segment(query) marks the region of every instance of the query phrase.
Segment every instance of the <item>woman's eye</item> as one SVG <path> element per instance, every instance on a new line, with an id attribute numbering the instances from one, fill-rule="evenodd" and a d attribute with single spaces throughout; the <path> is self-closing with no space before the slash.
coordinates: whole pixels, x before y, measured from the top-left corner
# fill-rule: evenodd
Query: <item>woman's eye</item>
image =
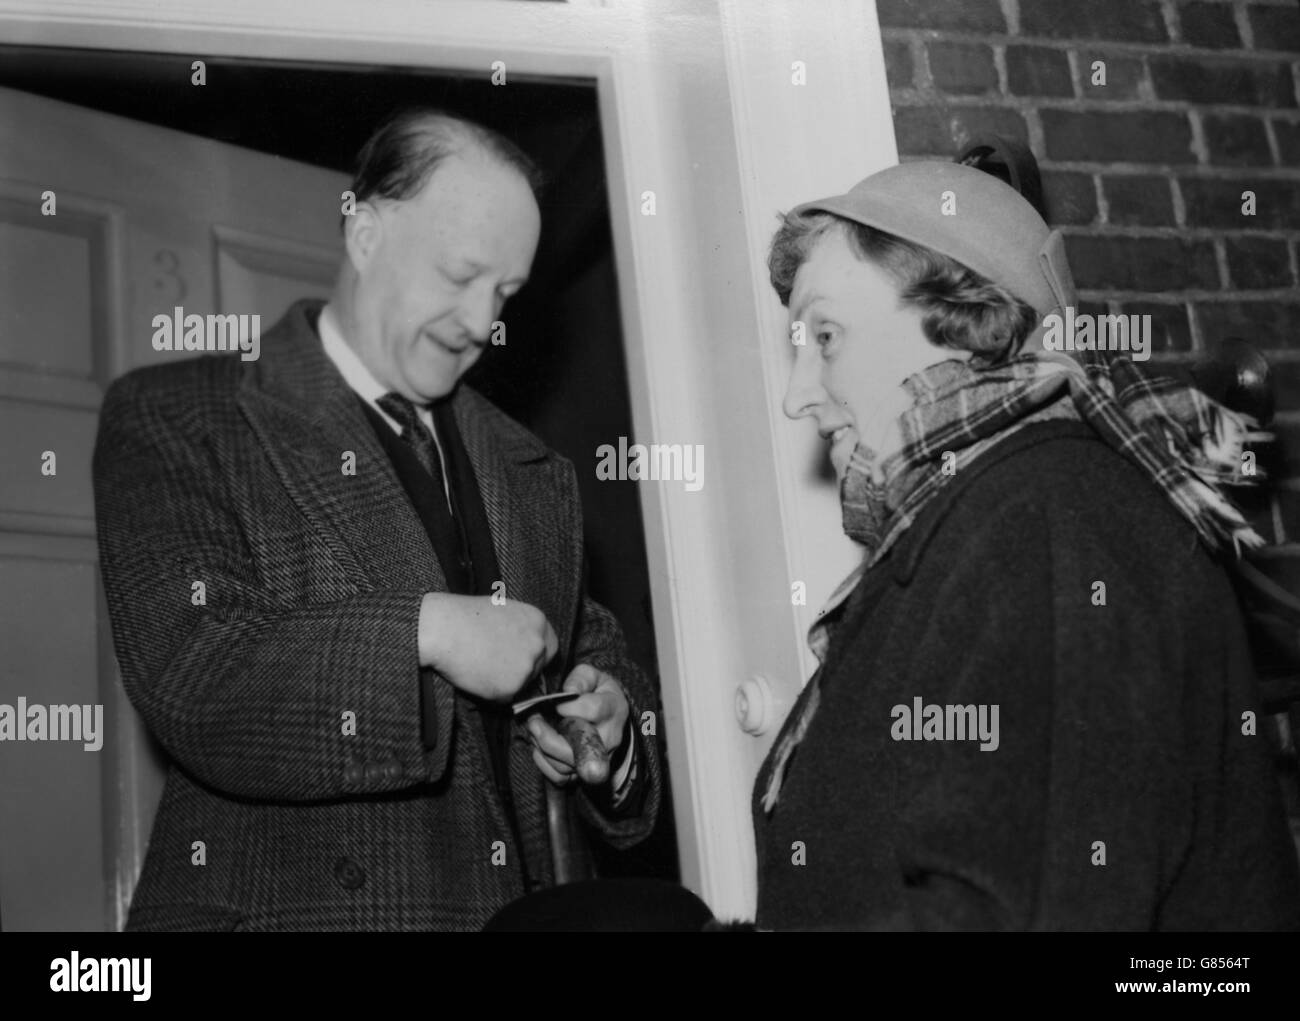
<path id="1" fill-rule="evenodd" d="M 830 330 L 822 330 L 817 333 L 816 337 L 816 341 L 819 346 L 824 349 L 834 340 L 834 332 Z"/>

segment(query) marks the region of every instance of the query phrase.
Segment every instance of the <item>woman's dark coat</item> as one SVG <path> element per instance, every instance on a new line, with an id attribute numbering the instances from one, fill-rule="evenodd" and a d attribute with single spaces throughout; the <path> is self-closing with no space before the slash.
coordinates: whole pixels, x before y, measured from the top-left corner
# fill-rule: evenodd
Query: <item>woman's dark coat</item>
<path id="1" fill-rule="evenodd" d="M 1026 427 L 962 471 L 866 577 L 840 612 L 824 671 L 820 709 L 793 758 L 772 816 L 760 808 L 771 759 L 758 776 L 754 806 L 759 858 L 758 925 L 763 928 L 1038 929 L 1270 929 L 1300 926 L 1300 876 L 1272 765 L 1245 634 L 1228 575 L 1200 546 L 1191 527 L 1147 478 L 1081 424 L 1057 422 Z M 895 740 L 894 706 L 912 707 L 917 697 L 925 704 L 999 706 L 998 748 L 983 752 L 978 740 Z"/>

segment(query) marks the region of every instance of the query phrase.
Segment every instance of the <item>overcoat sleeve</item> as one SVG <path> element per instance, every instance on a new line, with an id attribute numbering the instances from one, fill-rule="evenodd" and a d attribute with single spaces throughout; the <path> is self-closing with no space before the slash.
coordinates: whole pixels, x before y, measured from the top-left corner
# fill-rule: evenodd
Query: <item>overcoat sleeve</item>
<path id="1" fill-rule="evenodd" d="M 613 614 L 585 594 L 579 610 L 573 658 L 574 665 L 585 663 L 611 675 L 623 686 L 629 700 L 629 718 L 636 747 L 637 776 L 624 804 L 617 810 L 609 809 L 608 799 L 583 791 L 578 800 L 579 810 L 583 817 L 603 834 L 611 845 L 620 848 L 631 846 L 649 835 L 655 823 L 661 799 L 661 763 L 656 735 L 662 731 L 651 686 L 643 671 L 628 656 L 621 630 Z M 653 713 L 654 728 L 643 726 L 643 713 Z"/>

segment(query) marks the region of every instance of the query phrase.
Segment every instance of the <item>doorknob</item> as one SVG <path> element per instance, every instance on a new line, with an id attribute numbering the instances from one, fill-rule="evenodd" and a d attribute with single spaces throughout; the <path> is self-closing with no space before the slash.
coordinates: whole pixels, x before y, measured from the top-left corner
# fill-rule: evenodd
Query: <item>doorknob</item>
<path id="1" fill-rule="evenodd" d="M 759 675 L 755 675 L 737 687 L 735 695 L 735 710 L 740 727 L 744 732 L 753 736 L 760 736 L 768 732 L 779 719 L 778 708 L 778 700 L 766 678 Z"/>

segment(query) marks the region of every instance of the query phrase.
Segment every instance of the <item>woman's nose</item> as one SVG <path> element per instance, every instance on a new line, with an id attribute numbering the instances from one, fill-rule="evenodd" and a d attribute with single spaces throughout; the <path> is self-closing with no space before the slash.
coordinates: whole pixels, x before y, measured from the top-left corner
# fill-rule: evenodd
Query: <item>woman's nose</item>
<path id="1" fill-rule="evenodd" d="M 782 406 L 784 412 L 791 420 L 809 415 L 821 399 L 822 389 L 817 373 L 815 359 L 808 356 L 810 352 L 797 348 Z"/>

